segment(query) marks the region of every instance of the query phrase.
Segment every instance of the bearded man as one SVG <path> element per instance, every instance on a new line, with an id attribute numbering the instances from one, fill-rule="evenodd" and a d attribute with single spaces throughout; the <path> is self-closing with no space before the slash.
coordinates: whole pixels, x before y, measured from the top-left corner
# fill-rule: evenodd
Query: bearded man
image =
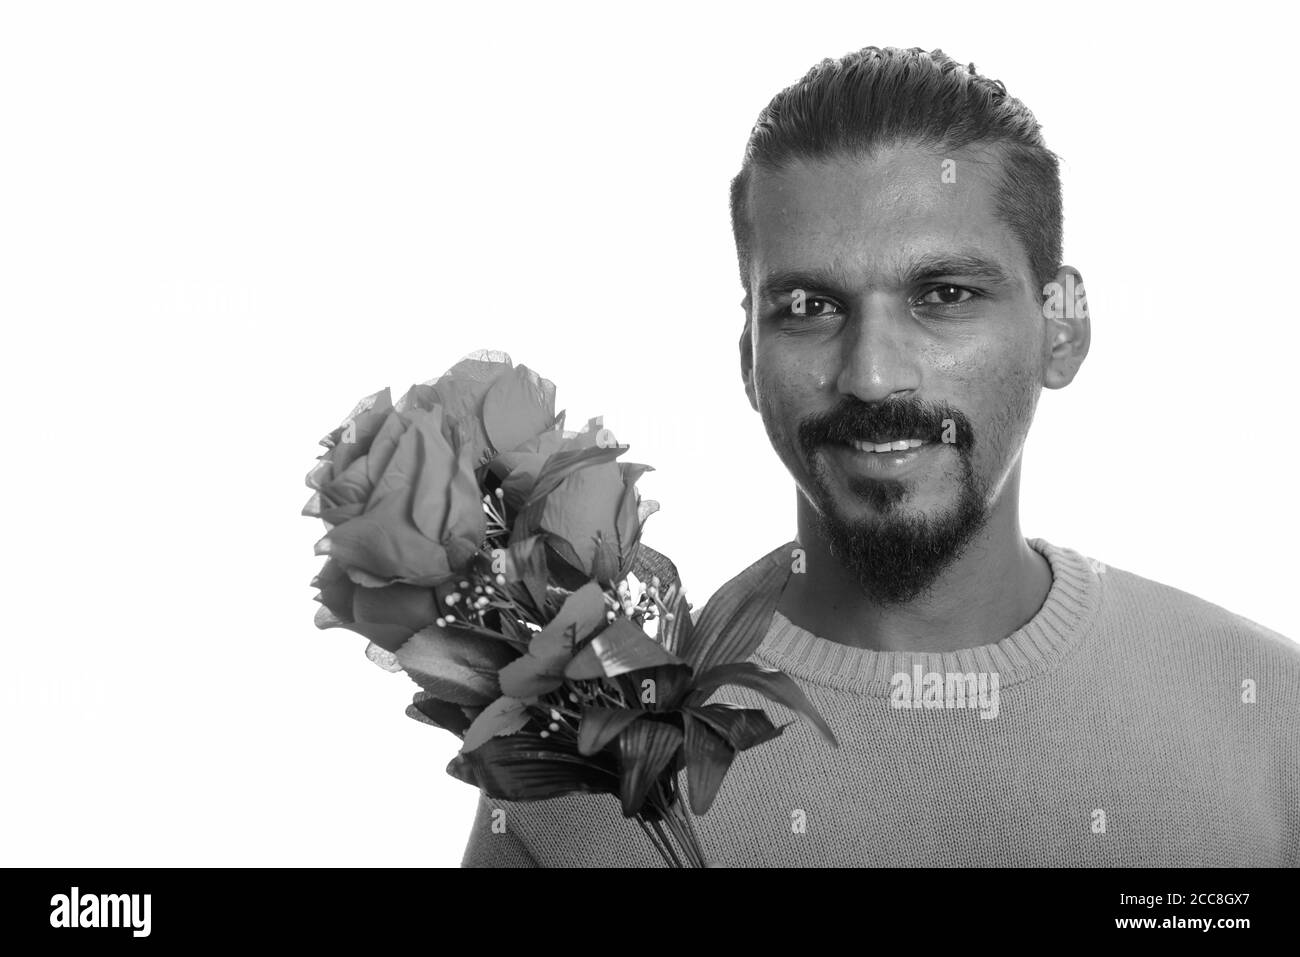
<path id="1" fill-rule="evenodd" d="M 1022 451 L 1041 390 L 1069 386 L 1089 351 L 1090 325 L 1080 272 L 1062 262 L 1062 200 L 1058 165 L 1030 111 L 1000 84 L 936 51 L 869 48 L 819 65 L 771 101 L 755 125 L 730 196 L 746 316 L 738 347 L 744 389 L 797 488 L 797 534 L 724 586 L 709 605 L 761 609 L 766 632 L 752 660 L 792 675 L 834 731 L 840 747 L 830 748 L 801 720 L 735 762 L 712 809 L 695 822 L 705 858 L 720 866 L 1246 866 L 1300 864 L 1300 650 L 1284 637 L 1197 598 L 1021 533 L 1018 506 Z M 657 865 L 656 853 L 608 795 L 577 794 L 532 805 L 482 799 L 464 862 L 466 866 Z M 768 710 L 780 724 L 796 716 L 748 689 L 728 689 L 726 700 Z"/>

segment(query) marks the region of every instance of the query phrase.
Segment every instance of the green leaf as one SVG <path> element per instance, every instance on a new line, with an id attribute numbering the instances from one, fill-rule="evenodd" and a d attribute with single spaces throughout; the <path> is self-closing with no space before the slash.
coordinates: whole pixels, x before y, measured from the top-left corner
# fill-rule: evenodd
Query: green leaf
<path id="1" fill-rule="evenodd" d="M 533 535 L 516 542 L 512 541 L 508 547 L 508 564 L 518 580 L 522 582 L 533 605 L 532 611 L 540 617 L 546 614 L 546 588 L 548 577 L 543 535 Z"/>
<path id="2" fill-rule="evenodd" d="M 668 609 L 673 615 L 673 620 L 669 621 L 661 615 L 656 639 L 668 651 L 678 656 L 682 660 L 686 660 L 684 650 L 692 647 L 696 627 L 693 623 L 684 592 L 678 590 L 673 596 L 664 602 Z"/>
<path id="3" fill-rule="evenodd" d="M 611 582 L 627 576 L 620 576 L 620 564 L 619 551 L 617 545 L 604 537 L 603 532 L 598 532 L 592 564 L 592 578 L 601 583 Z"/>
<path id="4" fill-rule="evenodd" d="M 779 736 L 786 726 L 775 726 L 763 710 L 742 708 L 731 703 L 714 703 L 699 707 L 687 708 L 688 713 L 703 721 L 724 737 L 736 751 L 743 751 Z"/>
<path id="5" fill-rule="evenodd" d="M 736 753 L 735 749 L 715 730 L 690 712 L 685 713 L 685 754 L 691 810 L 697 815 L 705 815 L 712 805 Z"/>
<path id="6" fill-rule="evenodd" d="M 505 644 L 457 634 L 433 625 L 411 636 L 395 653 L 404 670 L 426 691 L 443 700 L 457 704 L 486 705 L 501 695 L 496 675 L 502 667 L 516 657 L 515 652 Z"/>
<path id="7" fill-rule="evenodd" d="M 499 681 L 502 692 L 514 698 L 531 698 L 548 692 L 562 685 L 564 669 L 573 656 L 575 647 L 605 622 L 604 592 L 597 584 L 590 582 L 569 595 L 553 619 L 531 639 L 527 653 L 500 669 Z"/>
<path id="8" fill-rule="evenodd" d="M 500 626 L 504 637 L 515 645 L 525 649 L 531 641 L 533 633 L 511 613 L 503 611 L 500 615 Z"/>
<path id="9" fill-rule="evenodd" d="M 552 657 L 562 655 L 571 658 L 575 644 L 583 641 L 605 623 L 606 604 L 603 590 L 595 582 L 589 582 L 567 597 L 556 616 L 531 640 L 529 652 L 539 657 Z M 574 629 L 573 634 L 569 634 L 570 628 Z"/>
<path id="10" fill-rule="evenodd" d="M 613 756 L 606 754 L 583 756 L 578 753 L 574 742 L 552 736 L 543 740 L 537 732 L 521 732 L 507 736 L 495 737 L 468 754 L 456 754 L 446 769 L 452 776 L 480 788 L 490 797 L 506 800 L 528 801 L 544 799 L 575 792 L 615 793 L 619 786 L 619 774 Z"/>
<path id="11" fill-rule="evenodd" d="M 451 633 L 486 641 L 504 643 L 522 652 L 520 645 L 526 646 L 531 637 L 531 631 L 520 641 L 515 637 L 515 633 L 506 623 L 509 619 L 504 613 L 501 617 L 502 627 L 501 632 L 479 626 L 472 623 L 455 620 L 450 620 L 444 629 Z"/>
<path id="12" fill-rule="evenodd" d="M 544 535 L 546 560 L 550 584 L 574 591 L 593 579 L 593 576 L 584 570 L 582 560 L 570 545 L 560 536 L 548 532 Z"/>
<path id="13" fill-rule="evenodd" d="M 583 710 L 578 737 L 578 750 L 581 754 L 588 755 L 599 752 L 633 722 L 644 715 L 645 711 L 638 709 L 595 707 L 590 707 Z"/>
<path id="14" fill-rule="evenodd" d="M 691 688 L 692 672 L 689 666 L 678 662 L 641 670 L 634 674 L 629 674 L 622 679 L 630 683 L 629 693 L 634 694 L 634 700 L 639 700 L 645 687 L 644 682 L 648 679 L 653 681 L 653 700 L 640 702 L 649 710 L 658 713 L 678 711 Z"/>
<path id="15" fill-rule="evenodd" d="M 459 737 L 463 735 L 472 723 L 461 707 L 452 703 L 439 700 L 426 692 L 417 692 L 413 699 L 413 703 L 406 708 L 406 715 L 418 721 L 450 731 Z"/>
<path id="16" fill-rule="evenodd" d="M 793 550 L 799 547 L 797 542 L 791 542 L 772 551 L 722 586 L 706 604 L 694 627 L 690 643 L 676 652 L 700 674 L 714 665 L 747 660 L 759 646 L 770 628 L 777 604 L 791 573 Z"/>
<path id="17" fill-rule="evenodd" d="M 688 699 L 688 705 L 701 706 L 713 692 L 725 685 L 748 687 L 806 717 L 814 724 L 829 743 L 838 748 L 838 743 L 831 729 L 792 678 L 778 670 L 765 668 L 753 662 L 739 662 L 715 666 L 700 675 Z"/>
<path id="18" fill-rule="evenodd" d="M 534 698 L 558 689 L 563 683 L 563 668 L 567 658 L 541 658 L 527 653 L 501 669 L 498 676 L 499 687 L 504 694 L 518 698 Z"/>
<path id="19" fill-rule="evenodd" d="M 649 790 L 665 767 L 673 758 L 683 740 L 683 732 L 670 723 L 646 719 L 632 722 L 619 737 L 622 772 L 619 791 L 624 817 L 632 817 L 640 811 Z"/>
<path id="20" fill-rule="evenodd" d="M 495 736 L 510 734 L 520 730 L 528 723 L 530 716 L 524 702 L 518 699 L 506 696 L 502 696 L 485 707 L 469 727 L 465 734 L 461 753 L 466 753 L 479 747 Z"/>
<path id="21" fill-rule="evenodd" d="M 608 447 L 593 446 L 557 453 L 550 457 L 540 472 L 532 491 L 525 503 L 525 507 L 541 502 L 567 477 L 582 468 L 613 461 L 626 450 L 626 446 L 616 446 Z"/>
<path id="22" fill-rule="evenodd" d="M 640 628 L 627 618 L 618 618 L 583 647 L 566 666 L 564 673 L 567 678 L 577 680 L 616 676 L 634 670 L 681 662 L 643 632 Z"/>

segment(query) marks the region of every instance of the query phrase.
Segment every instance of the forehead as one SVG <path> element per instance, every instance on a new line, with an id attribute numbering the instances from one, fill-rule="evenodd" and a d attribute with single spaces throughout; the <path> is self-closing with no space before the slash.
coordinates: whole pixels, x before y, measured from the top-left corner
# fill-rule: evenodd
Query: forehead
<path id="1" fill-rule="evenodd" d="M 867 158 L 839 157 L 815 161 L 796 161 L 775 172 L 755 167 L 747 201 L 752 229 L 753 265 L 758 277 L 773 270 L 836 266 L 869 282 L 904 273 L 907 262 L 929 255 L 978 250 L 982 257 L 999 262 L 1008 273 L 1027 276 L 1028 262 L 1013 232 L 997 217 L 997 192 L 1000 170 L 995 152 L 963 150 L 939 154 L 911 148 L 890 148 Z"/>

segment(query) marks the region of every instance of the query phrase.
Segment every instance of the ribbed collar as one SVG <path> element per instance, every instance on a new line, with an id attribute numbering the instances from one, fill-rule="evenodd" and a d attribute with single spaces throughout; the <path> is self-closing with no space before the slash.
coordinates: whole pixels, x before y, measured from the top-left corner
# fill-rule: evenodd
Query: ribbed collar
<path id="1" fill-rule="evenodd" d="M 1000 688 L 1049 672 L 1084 640 L 1099 613 L 1102 595 L 1101 583 L 1089 560 L 1076 552 L 1052 545 L 1041 539 L 1027 539 L 1028 544 L 1049 561 L 1053 580 L 1044 604 L 1030 621 L 1001 641 L 953 652 L 937 653 L 876 651 L 856 648 L 819 637 L 797 626 L 777 610 L 768 633 L 753 658 L 802 680 L 863 694 L 889 696 L 891 676 L 901 672 L 910 674 L 917 664 L 926 672 L 998 673 Z"/>

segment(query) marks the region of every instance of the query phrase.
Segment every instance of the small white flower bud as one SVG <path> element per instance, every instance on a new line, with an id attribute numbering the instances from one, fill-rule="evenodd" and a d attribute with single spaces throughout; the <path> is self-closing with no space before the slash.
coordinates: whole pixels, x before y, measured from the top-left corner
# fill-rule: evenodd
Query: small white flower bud
<path id="1" fill-rule="evenodd" d="M 558 723 L 552 721 L 549 725 L 549 731 L 558 731 L 560 727 Z"/>

